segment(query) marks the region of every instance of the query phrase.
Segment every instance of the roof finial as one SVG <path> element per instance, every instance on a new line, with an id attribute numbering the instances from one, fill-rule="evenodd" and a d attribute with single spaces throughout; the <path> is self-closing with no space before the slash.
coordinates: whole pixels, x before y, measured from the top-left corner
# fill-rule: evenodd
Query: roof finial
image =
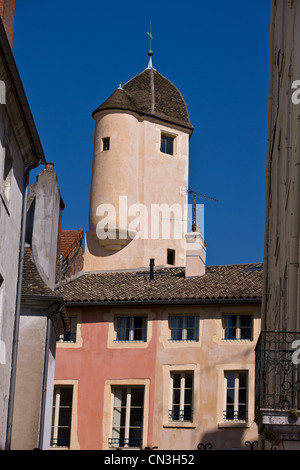
<path id="1" fill-rule="evenodd" d="M 151 41 L 153 38 L 151 30 L 151 17 L 150 20 L 150 31 L 146 33 L 149 36 L 150 40 L 150 48 L 148 52 L 149 57 L 148 68 L 153 68 L 152 59 L 153 51 L 151 49 Z"/>

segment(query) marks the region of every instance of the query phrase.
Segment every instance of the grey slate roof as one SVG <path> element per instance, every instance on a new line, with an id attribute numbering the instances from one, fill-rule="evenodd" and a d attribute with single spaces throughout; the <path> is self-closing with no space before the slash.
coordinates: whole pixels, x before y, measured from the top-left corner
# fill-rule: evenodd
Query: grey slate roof
<path id="1" fill-rule="evenodd" d="M 260 302 L 262 294 L 262 263 L 255 264 L 245 264 L 222 266 L 207 266 L 205 275 L 195 278 L 185 278 L 185 268 L 167 268 L 155 270 L 154 280 L 150 281 L 148 271 L 130 271 L 91 273 L 86 273 L 56 289 L 56 293 L 64 298 L 64 302 L 142 302 L 177 301 L 181 302 L 190 301 L 250 300 L 256 300 Z"/>
<path id="2" fill-rule="evenodd" d="M 119 88 L 100 106 L 93 112 L 93 116 L 100 110 L 117 109 L 126 110 L 136 112 L 141 115 L 147 115 L 186 127 L 192 131 L 193 127 L 190 121 L 188 110 L 183 96 L 173 83 L 172 83 L 155 69 L 151 68 L 147 68 L 139 74 L 131 79 L 126 84 Z"/>

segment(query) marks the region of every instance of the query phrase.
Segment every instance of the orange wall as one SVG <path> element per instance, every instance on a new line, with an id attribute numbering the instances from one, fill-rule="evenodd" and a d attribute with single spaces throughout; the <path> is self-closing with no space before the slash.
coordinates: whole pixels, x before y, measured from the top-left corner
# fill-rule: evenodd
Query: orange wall
<path id="1" fill-rule="evenodd" d="M 77 419 L 78 439 L 81 450 L 101 449 L 103 439 L 102 424 L 103 419 L 104 387 L 106 380 L 130 378 L 150 378 L 150 386 L 149 415 L 153 416 L 154 400 L 156 350 L 157 340 L 156 336 L 157 326 L 154 320 L 153 325 L 152 337 L 147 348 L 141 349 L 123 348 L 121 352 L 117 349 L 107 349 L 108 323 L 105 319 L 105 314 L 109 313 L 109 309 L 96 310 L 98 308 L 88 308 L 81 311 L 81 335 L 83 339 L 82 348 L 57 348 L 55 380 L 78 380 L 79 384 L 78 393 L 78 414 Z M 152 433 L 152 423 L 149 419 L 148 440 L 147 445 L 151 445 Z M 156 309 L 152 309 L 153 314 L 157 316 Z"/>

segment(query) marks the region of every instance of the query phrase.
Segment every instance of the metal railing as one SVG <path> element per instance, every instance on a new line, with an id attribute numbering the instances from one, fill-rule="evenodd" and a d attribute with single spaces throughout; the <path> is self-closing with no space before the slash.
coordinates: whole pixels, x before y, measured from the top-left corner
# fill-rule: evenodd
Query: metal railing
<path id="1" fill-rule="evenodd" d="M 169 410 L 169 421 L 174 422 L 192 422 L 193 418 L 193 410 L 189 408 L 182 410 L 172 409 L 174 410 Z"/>
<path id="2" fill-rule="evenodd" d="M 70 446 L 70 439 L 68 438 L 51 438 L 50 445 L 50 447 L 65 447 L 69 448 Z"/>
<path id="3" fill-rule="evenodd" d="M 258 340 L 255 350 L 255 410 L 257 414 L 259 409 L 274 409 L 283 410 L 300 409 L 300 367 L 298 364 L 299 360 L 297 350 L 300 345 L 300 332 L 270 331 L 262 331 Z"/>
<path id="4" fill-rule="evenodd" d="M 247 410 L 236 410 L 238 411 L 232 410 L 224 410 L 223 413 L 223 419 L 226 421 L 244 421 L 242 422 L 248 421 L 248 414 Z"/>
<path id="5" fill-rule="evenodd" d="M 109 438 L 108 440 L 111 447 L 121 448 L 122 447 L 141 447 L 142 443 L 142 439 L 134 438 Z"/>

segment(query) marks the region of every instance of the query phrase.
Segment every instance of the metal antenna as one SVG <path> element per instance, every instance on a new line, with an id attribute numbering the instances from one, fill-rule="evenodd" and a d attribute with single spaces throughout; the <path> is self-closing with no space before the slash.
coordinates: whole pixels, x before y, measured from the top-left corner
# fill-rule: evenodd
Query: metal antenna
<path id="1" fill-rule="evenodd" d="M 193 195 L 193 210 L 192 227 L 192 231 L 195 232 L 196 230 L 196 197 L 198 197 L 202 199 L 207 199 L 216 202 L 218 202 L 219 201 L 213 198 L 191 190 L 187 190 L 187 193 Z"/>
<path id="2" fill-rule="evenodd" d="M 149 52 L 152 52 L 151 47 L 151 41 L 153 38 L 151 31 L 151 17 L 150 20 L 150 31 L 146 33 L 149 37 L 150 39 L 150 48 Z"/>

